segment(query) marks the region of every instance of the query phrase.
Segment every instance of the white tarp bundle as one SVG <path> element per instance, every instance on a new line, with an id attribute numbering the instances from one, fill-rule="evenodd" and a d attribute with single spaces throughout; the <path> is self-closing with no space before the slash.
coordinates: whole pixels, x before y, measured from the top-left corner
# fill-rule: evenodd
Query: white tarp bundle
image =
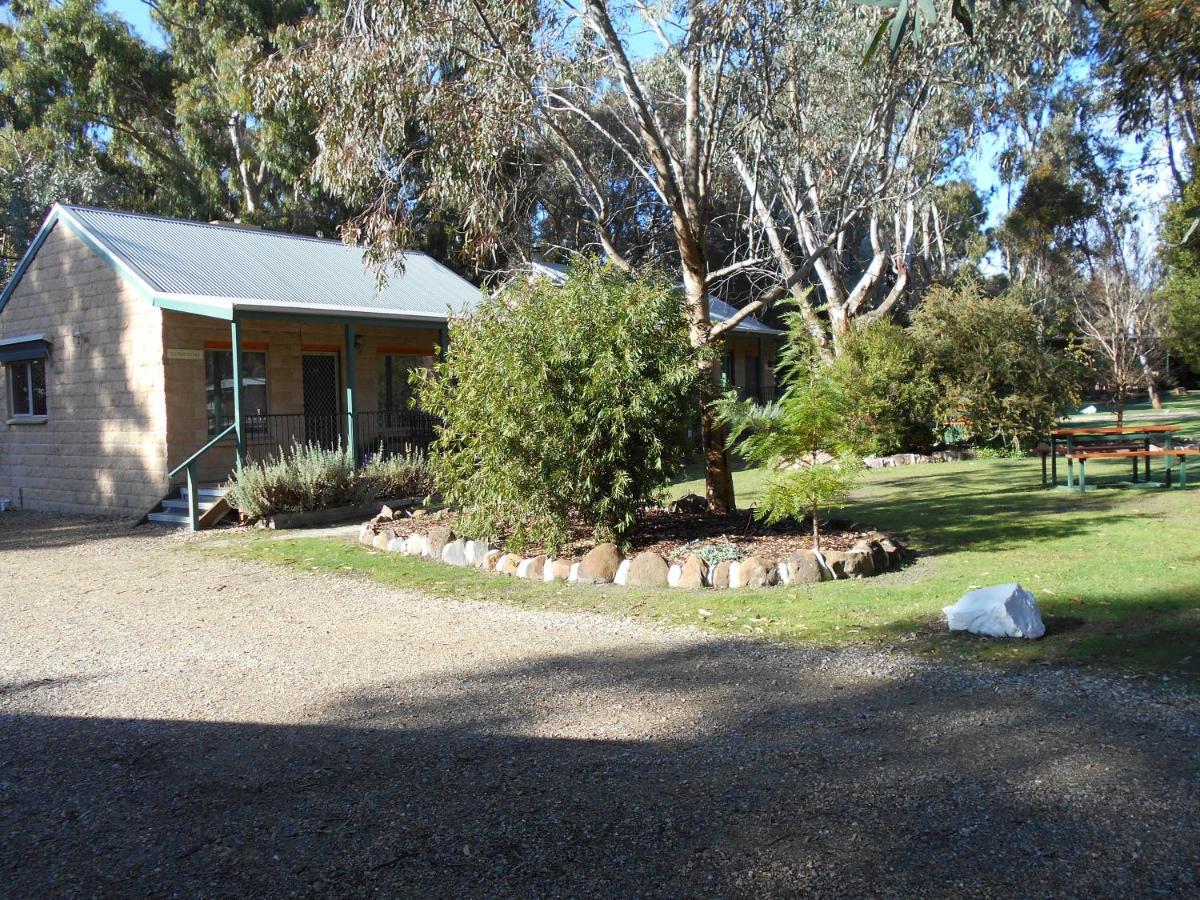
<path id="1" fill-rule="evenodd" d="M 975 590 L 962 596 L 955 604 L 943 608 L 950 630 L 965 630 L 972 633 L 995 637 L 1041 638 L 1045 633 L 1045 627 L 1035 597 L 1016 582 Z"/>

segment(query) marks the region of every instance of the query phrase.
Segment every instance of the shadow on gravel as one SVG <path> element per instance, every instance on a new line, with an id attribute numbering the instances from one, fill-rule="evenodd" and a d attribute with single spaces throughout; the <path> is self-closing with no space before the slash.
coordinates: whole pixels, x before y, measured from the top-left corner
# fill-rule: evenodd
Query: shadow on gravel
<path id="1" fill-rule="evenodd" d="M 168 534 L 171 530 L 158 526 L 146 526 L 134 527 L 135 521 L 130 519 L 117 519 L 94 516 L 72 516 L 16 510 L 0 513 L 0 551 L 71 547 L 94 542 L 118 539 L 125 541 L 138 538 L 150 539 Z"/>
<path id="2" fill-rule="evenodd" d="M 331 699 L 321 725 L 303 726 L 11 715 L 0 719 L 0 892 L 11 896 L 82 895 L 687 896 L 701 895 L 1188 895 L 1197 890 L 1197 761 L 1182 726 L 1141 722 L 1114 705 L 1092 700 L 1081 710 L 1077 690 L 1059 700 L 1019 679 L 996 676 L 994 682 L 921 669 L 905 677 L 848 681 L 817 659 L 706 644 L 656 654 L 555 657 L 479 675 L 380 685 L 367 692 Z M 648 695 L 671 701 L 653 708 L 687 712 L 670 726 L 623 720 Z M 547 738 L 584 718 L 593 724 L 596 739 Z M 605 734 L 647 733 L 645 740 L 609 740 Z"/>

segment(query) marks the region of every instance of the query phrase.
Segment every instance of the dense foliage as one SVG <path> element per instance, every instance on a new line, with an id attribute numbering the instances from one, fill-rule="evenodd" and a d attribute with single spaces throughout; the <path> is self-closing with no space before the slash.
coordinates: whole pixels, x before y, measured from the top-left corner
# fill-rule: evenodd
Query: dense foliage
<path id="1" fill-rule="evenodd" d="M 1181 199 L 1169 206 L 1163 221 L 1161 237 L 1161 255 L 1165 270 L 1161 292 L 1168 308 L 1168 339 L 1171 346 L 1194 371 L 1200 372 L 1200 181 L 1194 178 L 1188 184 Z"/>
<path id="2" fill-rule="evenodd" d="M 446 502 L 462 510 L 466 528 L 478 536 L 509 534 L 510 547 L 533 541 L 555 550 L 566 541 L 572 521 L 586 522 L 600 539 L 622 538 L 634 527 L 638 507 L 652 499 L 678 472 L 690 447 L 687 425 L 695 408 L 700 369 L 680 309 L 678 292 L 668 279 L 653 274 L 633 277 L 611 266 L 580 262 L 561 287 L 543 279 L 514 281 L 467 316 L 451 321 L 448 355 L 431 372 L 417 372 L 419 404 L 443 422 L 430 456 L 435 482 Z"/>
<path id="3" fill-rule="evenodd" d="M 850 401 L 846 409 L 846 426 L 854 436 L 854 443 L 863 453 L 883 455 L 903 451 L 925 450 L 935 441 L 936 386 L 924 361 L 922 348 L 907 330 L 888 320 L 879 320 L 861 325 L 847 336 L 842 353 L 832 362 L 824 376 L 837 383 Z"/>
<path id="4" fill-rule="evenodd" d="M 749 463 L 769 470 L 762 498 L 754 511 L 757 517 L 772 524 L 788 518 L 797 521 L 810 516 L 816 549 L 820 546 L 819 513 L 822 508 L 844 501 L 858 479 L 862 467 L 860 457 L 863 415 L 856 401 L 863 399 L 852 395 L 815 348 L 800 304 L 792 304 L 784 317 L 788 335 L 780 356 L 779 375 L 786 386 L 777 402 L 764 408 L 728 397 L 721 406 L 721 414 L 729 427 L 731 443 L 737 442 L 739 452 Z"/>
<path id="5" fill-rule="evenodd" d="M 990 297 L 974 279 L 954 287 L 943 286 L 932 289 L 913 316 L 912 330 L 937 390 L 936 414 L 941 423 L 964 419 L 968 432 L 979 442 L 1025 449 L 1035 444 L 1078 400 L 1080 366 L 1069 348 L 1053 346 L 1030 306 L 1012 292 Z"/>
<path id="6" fill-rule="evenodd" d="M 280 512 L 308 511 L 368 502 L 378 498 L 394 499 L 427 495 L 431 488 L 426 461 L 420 453 L 374 457 L 365 467 L 355 468 L 353 456 L 346 447 L 326 448 L 315 445 L 297 443 L 276 456 L 257 461 L 248 461 L 236 478 L 230 481 L 226 497 L 231 506 L 247 517 L 256 518 Z"/>

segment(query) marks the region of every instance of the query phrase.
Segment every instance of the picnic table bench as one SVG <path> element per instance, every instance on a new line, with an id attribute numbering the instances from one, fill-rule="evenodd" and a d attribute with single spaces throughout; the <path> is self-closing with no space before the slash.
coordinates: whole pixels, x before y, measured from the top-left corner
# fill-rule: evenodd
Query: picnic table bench
<path id="1" fill-rule="evenodd" d="M 1137 460 L 1145 459 L 1147 480 L 1149 480 L 1149 462 L 1151 458 L 1165 458 L 1169 461 L 1172 457 L 1177 460 L 1179 469 L 1178 488 L 1185 488 L 1187 483 L 1186 461 L 1188 457 L 1200 455 L 1200 450 L 1177 448 L 1169 450 L 1115 450 L 1079 451 L 1067 455 L 1068 463 L 1068 487 L 1074 487 L 1081 492 L 1086 490 L 1086 462 L 1090 459 L 1109 459 L 1132 458 L 1134 462 L 1134 480 L 1137 481 Z M 1079 476 L 1077 486 L 1073 485 L 1071 465 L 1074 461 L 1079 463 Z M 1172 471 L 1169 463 L 1166 469 L 1166 486 L 1171 487 Z"/>
<path id="2" fill-rule="evenodd" d="M 1138 480 L 1138 460 L 1144 460 L 1145 480 L 1149 482 L 1151 453 L 1151 440 L 1157 438 L 1162 440 L 1169 478 L 1172 457 L 1172 435 L 1183 427 L 1179 425 L 1104 426 L 1051 429 L 1050 434 L 1050 445 L 1037 448 L 1042 460 L 1042 486 L 1057 487 L 1057 457 L 1062 455 L 1068 458 L 1068 487 L 1072 487 L 1071 455 L 1085 450 L 1090 454 L 1103 452 L 1131 454 L 1134 482 Z M 1047 459 L 1049 459 L 1049 480 L 1047 476 Z"/>

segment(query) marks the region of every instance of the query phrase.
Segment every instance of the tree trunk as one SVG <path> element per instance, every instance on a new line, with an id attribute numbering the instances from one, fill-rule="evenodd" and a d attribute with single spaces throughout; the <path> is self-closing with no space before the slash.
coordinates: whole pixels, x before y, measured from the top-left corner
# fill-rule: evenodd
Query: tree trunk
<path id="1" fill-rule="evenodd" d="M 736 507 L 729 454 L 726 447 L 727 429 L 716 417 L 711 401 L 722 394 L 721 368 L 711 356 L 702 363 L 701 406 L 701 436 L 705 465 L 706 495 L 710 511 L 723 515 L 734 511 Z M 694 347 L 703 348 L 711 343 L 707 280 L 704 273 L 702 254 L 696 251 L 693 259 L 684 258 L 682 270 L 691 343 Z"/>
<path id="2" fill-rule="evenodd" d="M 1126 393 L 1126 389 L 1123 384 L 1118 387 L 1116 398 L 1117 415 L 1116 426 L 1120 429 L 1124 424 L 1124 412 Z"/>
<path id="3" fill-rule="evenodd" d="M 820 536 L 819 529 L 818 508 L 815 504 L 811 510 L 813 534 L 813 549 L 820 552 Z"/>
<path id="4" fill-rule="evenodd" d="M 735 511 L 735 499 L 729 455 L 726 445 L 727 431 L 724 425 L 717 420 L 712 406 L 705 397 L 701 403 L 702 440 L 705 460 L 706 494 L 710 511 L 717 514 L 726 514 Z"/>

